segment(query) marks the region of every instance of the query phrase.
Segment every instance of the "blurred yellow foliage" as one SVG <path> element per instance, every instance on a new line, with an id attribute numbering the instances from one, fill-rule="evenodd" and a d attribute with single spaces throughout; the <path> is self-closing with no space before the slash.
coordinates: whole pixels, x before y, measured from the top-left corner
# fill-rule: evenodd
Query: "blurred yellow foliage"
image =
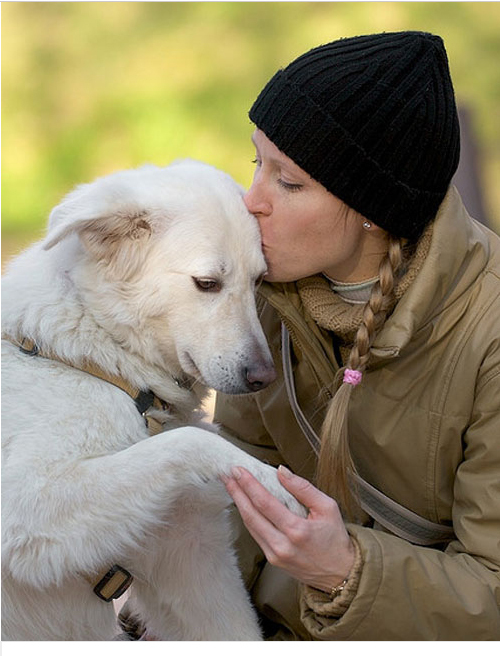
<path id="1" fill-rule="evenodd" d="M 358 2 L 181 2 L 18 2 L 2 4 L 2 258 L 42 235 L 49 211 L 72 186 L 118 169 L 134 167 L 147 161 L 162 165 L 182 156 L 202 159 L 228 171 L 246 187 L 251 182 L 253 153 L 249 140 L 252 128 L 246 113 L 261 88 L 276 69 L 313 46 L 344 36 L 380 31 L 418 29 L 439 33 L 446 42 L 458 100 L 471 109 L 482 158 L 482 173 L 488 214 L 493 225 L 500 226 L 500 8 L 500 3 Z"/>

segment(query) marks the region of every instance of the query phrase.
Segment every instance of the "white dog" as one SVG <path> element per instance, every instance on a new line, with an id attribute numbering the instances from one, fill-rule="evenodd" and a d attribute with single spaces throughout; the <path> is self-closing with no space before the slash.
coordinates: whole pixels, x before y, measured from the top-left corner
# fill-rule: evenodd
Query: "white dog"
<path id="1" fill-rule="evenodd" d="M 279 484 L 274 469 L 254 459 L 219 437 L 198 410 L 205 385 L 230 394 L 256 391 L 275 380 L 275 372 L 254 304 L 254 288 L 266 270 L 257 223 L 245 208 L 240 188 L 225 174 L 205 164 L 185 160 L 165 168 L 149 166 L 108 176 L 73 190 L 51 214 L 47 237 L 14 260 L 3 280 L 3 429 L 2 600 L 3 638 L 9 640 L 110 640 L 118 632 L 113 605 L 99 597 L 111 598 L 132 574 L 131 603 L 134 616 L 146 627 L 146 634 L 162 640 L 259 640 L 259 627 L 243 586 L 232 547 L 228 509 L 230 500 L 219 477 L 236 465 L 245 466 L 276 496 L 300 514 L 300 506 Z M 165 432 L 151 436 L 145 422 Z"/>

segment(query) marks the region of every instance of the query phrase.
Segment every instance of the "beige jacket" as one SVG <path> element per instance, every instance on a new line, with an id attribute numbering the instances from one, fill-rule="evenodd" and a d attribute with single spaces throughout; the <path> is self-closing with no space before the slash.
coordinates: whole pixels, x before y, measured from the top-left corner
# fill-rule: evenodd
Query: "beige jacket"
<path id="1" fill-rule="evenodd" d="M 357 580 L 334 603 L 324 594 L 297 583 L 265 562 L 248 535 L 242 534 L 241 563 L 253 599 L 264 620 L 268 635 L 275 639 L 338 640 L 500 640 L 500 238 L 469 217 L 455 188 L 450 189 L 436 218 L 429 251 L 422 268 L 375 340 L 371 365 L 360 386 L 352 394 L 349 419 L 351 448 L 360 476 L 389 497 L 433 523 L 452 524 L 457 538 L 444 549 L 417 546 L 384 531 L 353 524 L 347 526 L 360 551 Z M 276 382 L 264 391 L 249 396 L 217 398 L 216 417 L 229 439 L 271 464 L 285 463 L 296 473 L 312 480 L 317 460 L 295 419 L 288 402 L 280 366 L 280 321 L 284 320 L 292 336 L 294 373 L 298 402 L 314 429 L 319 431 L 329 397 L 326 391 L 338 367 L 331 333 L 318 327 L 306 312 L 295 284 L 262 286 L 265 303 L 261 317 L 280 373 Z"/>

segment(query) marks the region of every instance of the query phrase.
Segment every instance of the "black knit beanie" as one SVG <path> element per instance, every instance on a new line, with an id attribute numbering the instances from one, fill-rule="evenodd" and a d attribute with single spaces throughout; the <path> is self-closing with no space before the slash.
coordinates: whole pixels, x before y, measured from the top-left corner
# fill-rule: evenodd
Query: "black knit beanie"
<path id="1" fill-rule="evenodd" d="M 279 149 L 328 190 L 362 215 L 395 236 L 416 240 L 434 217 L 458 165 L 460 147 L 459 124 L 446 52 L 441 38 L 428 33 L 410 32 L 376 34 L 343 39 L 312 49 L 275 74 L 257 98 L 249 113 L 251 119 Z"/>

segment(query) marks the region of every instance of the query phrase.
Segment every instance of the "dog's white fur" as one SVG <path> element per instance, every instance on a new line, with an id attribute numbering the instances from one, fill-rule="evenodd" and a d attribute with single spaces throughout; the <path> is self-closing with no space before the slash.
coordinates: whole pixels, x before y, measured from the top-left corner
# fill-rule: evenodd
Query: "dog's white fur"
<path id="1" fill-rule="evenodd" d="M 187 374 L 225 393 L 243 393 L 257 380 L 267 385 L 275 377 L 270 355 L 254 305 L 255 283 L 265 271 L 257 223 L 244 207 L 241 189 L 225 174 L 205 164 L 185 160 L 165 168 L 150 166 L 115 174 L 76 188 L 51 214 L 47 237 L 14 260 L 3 280 L 3 335 L 14 339 L 33 338 L 39 346 L 77 365 L 89 359 L 111 374 L 119 374 L 139 389 L 150 389 L 173 406 L 161 418 L 167 431 L 151 438 L 131 397 L 115 386 L 54 359 L 27 356 L 9 341 L 2 341 L 3 378 L 2 602 L 3 638 L 9 640 L 109 640 L 118 632 L 113 607 L 94 595 L 88 578 L 118 562 L 135 576 L 129 604 L 154 638 L 166 640 L 257 640 L 260 630 L 242 583 L 231 543 L 231 529 L 227 513 L 230 500 L 219 478 L 235 465 L 245 466 L 280 499 L 300 514 L 298 503 L 280 486 L 274 469 L 257 461 L 218 436 L 199 411 L 201 392 L 178 385 L 175 378 Z M 208 281 L 214 281 L 214 289 L 199 289 Z"/>

